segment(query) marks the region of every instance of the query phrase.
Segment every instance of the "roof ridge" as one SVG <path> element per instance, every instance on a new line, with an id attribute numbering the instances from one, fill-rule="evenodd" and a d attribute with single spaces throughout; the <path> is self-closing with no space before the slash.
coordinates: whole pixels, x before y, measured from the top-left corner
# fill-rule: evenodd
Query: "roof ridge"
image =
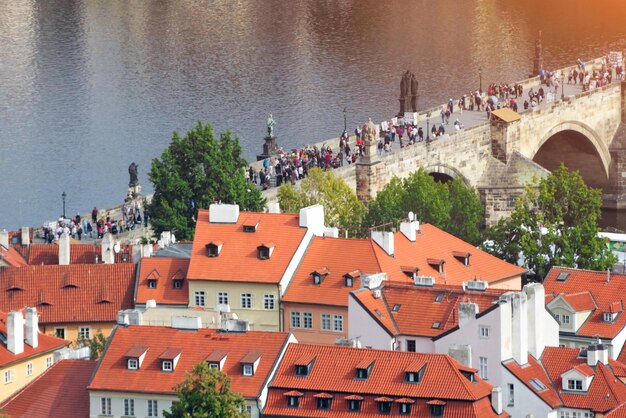
<path id="1" fill-rule="evenodd" d="M 448 363 L 449 367 L 451 367 L 454 371 L 457 376 L 462 383 L 462 385 L 465 389 L 469 398 L 475 401 L 481 399 L 475 394 L 470 386 L 471 382 L 463 376 L 462 376 L 460 372 L 454 363 L 452 357 L 447 354 L 445 358 Z"/>

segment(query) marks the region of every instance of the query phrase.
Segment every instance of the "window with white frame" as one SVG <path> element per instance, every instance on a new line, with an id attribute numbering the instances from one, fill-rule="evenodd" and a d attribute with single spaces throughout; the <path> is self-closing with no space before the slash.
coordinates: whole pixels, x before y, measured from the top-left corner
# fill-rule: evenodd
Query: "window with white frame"
<path id="1" fill-rule="evenodd" d="M 507 384 L 508 390 L 508 406 L 512 407 L 515 405 L 514 400 L 514 384 Z"/>
<path id="2" fill-rule="evenodd" d="M 574 390 L 581 391 L 583 390 L 582 381 L 583 380 L 577 379 L 568 379 L 568 390 Z"/>
<path id="3" fill-rule="evenodd" d="M 582 416 L 583 416 L 581 411 L 573 411 L 572 414 L 572 418 L 582 418 Z"/>
<path id="4" fill-rule="evenodd" d="M 562 318 L 562 323 L 567 325 L 570 324 L 570 315 L 563 314 L 561 318 Z"/>
<path id="5" fill-rule="evenodd" d="M 252 305 L 252 297 L 251 293 L 242 293 L 241 296 L 241 308 L 244 309 L 251 309 Z"/>
<path id="6" fill-rule="evenodd" d="M 488 379 L 488 370 L 487 357 L 479 357 L 479 376 L 484 379 Z"/>
<path id="7" fill-rule="evenodd" d="M 130 370 L 137 370 L 139 366 L 139 362 L 137 358 L 129 358 L 127 361 L 127 368 Z"/>
<path id="8" fill-rule="evenodd" d="M 570 412 L 568 411 L 560 411 L 559 416 L 559 418 L 570 418 Z"/>
<path id="9" fill-rule="evenodd" d="M 554 314 L 554 318 L 555 318 L 557 322 L 561 323 L 561 318 L 560 314 Z"/>
<path id="10" fill-rule="evenodd" d="M 26 366 L 26 375 L 28 376 L 32 376 L 33 372 L 33 364 L 32 362 L 28 362 Z"/>
<path id="11" fill-rule="evenodd" d="M 490 327 L 481 325 L 480 327 L 479 325 L 479 337 L 484 339 L 489 338 L 490 334 Z"/>
<path id="12" fill-rule="evenodd" d="M 101 415 L 111 415 L 111 398 L 101 398 Z"/>
<path id="13" fill-rule="evenodd" d="M 158 401 L 156 400 L 148 400 L 148 416 L 151 417 L 157 417 L 159 416 L 158 407 Z"/>
<path id="14" fill-rule="evenodd" d="M 133 416 L 135 415 L 134 410 L 134 399 L 124 399 L 124 416 Z"/>
<path id="15" fill-rule="evenodd" d="M 343 316 L 341 315 L 333 315 L 333 330 L 336 332 L 343 332 Z"/>
<path id="16" fill-rule="evenodd" d="M 603 316 L 604 320 L 604 322 L 612 322 L 613 320 L 613 314 L 609 312 L 604 312 Z"/>
<path id="17" fill-rule="evenodd" d="M 300 328 L 301 326 L 301 319 L 300 312 L 292 312 L 290 313 L 291 321 L 291 328 Z"/>
<path id="18" fill-rule="evenodd" d="M 253 376 L 253 372 L 254 372 L 252 364 L 244 364 L 243 367 L 243 375 L 246 376 Z"/>
<path id="19" fill-rule="evenodd" d="M 205 292 L 203 291 L 196 291 L 195 290 L 194 295 L 195 306 L 205 306 Z"/>
<path id="20" fill-rule="evenodd" d="M 4 373 L 4 383 L 7 384 L 11 383 L 11 372 L 10 370 L 6 370 Z"/>
<path id="21" fill-rule="evenodd" d="M 308 312 L 304 312 L 302 315 L 303 323 L 303 328 L 307 329 L 311 329 L 313 328 L 312 321 L 312 313 Z"/>
<path id="22" fill-rule="evenodd" d="M 172 372 L 173 370 L 173 362 L 170 360 L 163 360 L 162 365 L 162 371 L 167 372 Z"/>
<path id="23" fill-rule="evenodd" d="M 227 292 L 218 292 L 217 297 L 217 303 L 220 304 L 229 304 L 229 297 Z"/>
<path id="24" fill-rule="evenodd" d="M 331 315 L 329 314 L 321 314 L 321 330 L 331 331 Z"/>
<path id="25" fill-rule="evenodd" d="M 46 368 L 48 368 L 52 366 L 53 362 L 53 358 L 52 356 L 48 356 L 46 359 Z"/>
<path id="26" fill-rule="evenodd" d="M 274 310 L 275 308 L 275 299 L 273 294 L 265 294 L 264 297 L 264 309 L 269 310 Z"/>
<path id="27" fill-rule="evenodd" d="M 90 338 L 90 328 L 88 327 L 81 327 L 79 328 L 78 339 L 85 339 L 85 340 Z"/>

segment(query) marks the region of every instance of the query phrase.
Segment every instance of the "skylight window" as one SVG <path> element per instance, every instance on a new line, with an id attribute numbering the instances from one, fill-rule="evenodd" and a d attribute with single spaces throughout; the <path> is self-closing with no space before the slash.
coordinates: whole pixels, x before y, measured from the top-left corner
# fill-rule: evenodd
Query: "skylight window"
<path id="1" fill-rule="evenodd" d="M 395 304 L 392 309 L 393 312 L 399 312 L 401 305 L 399 304 Z"/>
<path id="2" fill-rule="evenodd" d="M 441 324 L 440 322 L 435 322 L 432 324 L 432 328 L 435 329 L 436 329 L 440 328 Z"/>
<path id="3" fill-rule="evenodd" d="M 562 272 L 557 276 L 556 281 L 566 281 L 570 274 L 571 273 L 564 272 Z"/>
<path id="4" fill-rule="evenodd" d="M 444 295 L 441 293 L 437 295 L 435 301 L 436 303 L 440 303 L 442 300 Z"/>
<path id="5" fill-rule="evenodd" d="M 546 390 L 546 386 L 538 379 L 536 378 L 529 380 L 529 383 L 535 390 L 540 391 Z"/>

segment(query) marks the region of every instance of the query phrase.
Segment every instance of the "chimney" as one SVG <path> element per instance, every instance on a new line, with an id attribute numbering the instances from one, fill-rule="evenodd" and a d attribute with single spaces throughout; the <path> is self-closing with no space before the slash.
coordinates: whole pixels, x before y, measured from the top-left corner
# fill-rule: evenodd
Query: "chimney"
<path id="1" fill-rule="evenodd" d="M 176 316 L 172 316 L 171 321 L 172 324 L 171 327 L 176 329 L 189 330 L 197 330 L 202 328 L 201 317 Z"/>
<path id="2" fill-rule="evenodd" d="M 493 410 L 499 415 L 502 414 L 503 410 L 502 391 L 500 387 L 499 386 L 492 389 L 491 400 Z"/>
<path id="3" fill-rule="evenodd" d="M 3 230 L 1 231 L 0 232 L 0 245 L 6 248 L 7 250 L 9 247 L 9 235 L 8 231 L 4 230 Z"/>
<path id="4" fill-rule="evenodd" d="M 309 229 L 317 236 L 322 236 L 326 228 L 324 224 L 324 206 L 317 204 L 301 209 L 299 215 L 299 226 L 304 227 Z"/>
<path id="5" fill-rule="evenodd" d="M 462 364 L 470 368 L 472 367 L 472 354 L 471 345 L 467 344 L 451 344 L 448 350 L 448 354 L 453 358 Z"/>
<path id="6" fill-rule="evenodd" d="M 598 362 L 600 362 L 605 365 L 608 365 L 608 346 L 603 344 L 599 344 L 597 345 L 596 346 L 596 350 Z"/>
<path id="7" fill-rule="evenodd" d="M 39 331 L 38 326 L 38 316 L 37 311 L 35 307 L 27 307 L 26 310 L 26 333 L 25 340 L 27 344 L 34 348 L 38 348 L 38 335 Z"/>
<path id="8" fill-rule="evenodd" d="M 394 254 L 394 235 L 392 232 L 376 231 L 371 231 L 371 239 L 383 249 L 388 255 L 393 256 Z"/>
<path id="9" fill-rule="evenodd" d="M 400 222 L 400 232 L 405 235 L 406 238 L 412 242 L 416 242 L 416 235 L 419 228 L 419 222 L 415 221 L 413 212 L 409 212 L 408 217 L 408 221 Z"/>
<path id="10" fill-rule="evenodd" d="M 210 223 L 226 223 L 228 224 L 237 223 L 239 216 L 239 206 L 236 204 L 211 204 L 209 207 L 209 219 Z"/>
<path id="11" fill-rule="evenodd" d="M 104 264 L 114 264 L 115 258 L 114 243 L 114 239 L 112 233 L 106 233 L 102 239 L 101 248 L 101 259 Z"/>
<path id="12" fill-rule="evenodd" d="M 327 237 L 338 238 L 339 232 L 338 228 L 336 227 L 329 227 L 324 229 L 324 237 Z"/>
<path id="13" fill-rule="evenodd" d="M 598 360 L 598 355 L 596 345 L 592 344 L 587 349 L 587 364 L 590 366 L 594 366 L 597 364 Z"/>
<path id="14" fill-rule="evenodd" d="M 539 283 L 531 283 L 524 286 L 523 290 L 527 297 L 528 323 L 533 325 L 529 327 L 528 334 L 528 352 L 537 359 L 540 358 L 547 343 L 545 336 L 546 328 L 544 324 L 544 319 L 546 315 L 545 304 L 545 290 L 543 285 Z"/>
<path id="15" fill-rule="evenodd" d="M 463 327 L 467 323 L 475 319 L 479 309 L 478 305 L 475 303 L 467 302 L 463 302 L 459 304 L 458 313 L 458 324 L 459 328 Z"/>
<path id="16" fill-rule="evenodd" d="M 70 239 L 68 233 L 63 233 L 60 237 L 58 242 L 59 250 L 59 258 L 58 265 L 70 265 Z"/>
<path id="17" fill-rule="evenodd" d="M 7 349 L 14 354 L 20 354 L 24 352 L 24 319 L 21 311 L 12 311 L 8 313 L 7 330 Z"/>
<path id="18" fill-rule="evenodd" d="M 272 202 L 268 204 L 268 213 L 278 214 L 281 213 L 280 208 L 280 206 L 278 202 Z"/>
<path id="19" fill-rule="evenodd" d="M 21 245 L 28 246 L 30 245 L 30 228 L 28 227 L 22 227 L 21 230 Z"/>
<path id="20" fill-rule="evenodd" d="M 520 365 L 527 365 L 528 345 L 528 318 L 526 293 L 522 292 L 509 292 L 501 295 L 501 301 L 508 301 L 508 309 L 501 309 L 502 321 L 502 328 L 503 332 L 507 332 L 507 338 L 503 338 L 503 347 L 506 347 L 508 338 L 511 348 L 510 356 Z M 503 349 L 503 355 L 508 351 Z M 511 324 L 505 324 L 508 320 Z"/>

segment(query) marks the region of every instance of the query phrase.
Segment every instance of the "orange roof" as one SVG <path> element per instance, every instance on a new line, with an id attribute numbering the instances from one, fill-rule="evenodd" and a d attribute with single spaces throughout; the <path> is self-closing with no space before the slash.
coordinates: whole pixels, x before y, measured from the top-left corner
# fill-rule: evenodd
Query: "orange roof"
<path id="1" fill-rule="evenodd" d="M 186 278 L 190 259 L 151 257 L 149 258 L 142 258 L 139 265 L 139 272 L 136 296 L 136 303 L 140 304 L 144 304 L 149 300 L 155 300 L 158 305 L 188 305 L 189 297 L 188 282 Z M 149 288 L 148 279 L 156 280 L 156 288 Z M 181 288 L 175 288 L 173 283 L 177 280 L 181 281 Z"/>
<path id="2" fill-rule="evenodd" d="M 597 308 L 597 307 L 593 299 L 593 297 L 589 291 L 582 292 L 571 294 L 562 295 L 563 299 L 577 312 L 586 311 L 592 310 Z"/>
<path id="3" fill-rule="evenodd" d="M 381 271 L 374 254 L 371 240 L 319 237 L 314 237 L 282 299 L 283 302 L 307 303 L 348 307 L 348 293 L 360 287 L 360 278 L 355 278 L 351 288 L 345 286 L 344 274 L 356 274 L 353 270 L 358 270 L 360 275 L 377 273 Z M 322 266 L 326 267 L 329 273 L 319 285 L 314 284 L 311 273 L 315 271 L 321 272 Z"/>
<path id="4" fill-rule="evenodd" d="M 382 289 L 382 296 L 379 300 L 375 298 L 370 290 L 366 289 L 355 291 L 353 295 L 363 308 L 392 335 L 408 335 L 433 337 L 453 328 L 458 325 L 458 305 L 462 302 L 472 302 L 478 304 L 480 313 L 492 307 L 499 298 L 506 290 L 502 289 L 490 289 L 486 291 L 472 291 L 453 286 L 447 286 L 423 287 L 393 283 L 386 283 Z"/>
<path id="5" fill-rule="evenodd" d="M 562 405 L 562 403 L 557 392 L 553 386 L 546 372 L 538 361 L 530 354 L 528 356 L 528 363 L 522 367 L 513 359 L 503 362 L 504 367 L 507 369 L 516 377 L 528 388 L 538 396 L 553 409 Z M 545 390 L 540 390 L 535 386 L 531 384 L 531 380 L 537 379 L 545 386 Z"/>
<path id="6" fill-rule="evenodd" d="M 373 245 L 381 270 L 387 273 L 389 280 L 406 281 L 406 274 L 402 271 L 402 267 L 413 266 L 419 268 L 418 275 L 432 276 L 438 284 L 456 285 L 461 286 L 462 282 L 477 279 L 489 282 L 490 286 L 495 286 L 500 281 L 520 277 L 526 270 L 501 260 L 442 230 L 430 224 L 420 224 L 420 232 L 416 236 L 416 241 L 412 242 L 400 232 L 394 233 L 394 257 L 389 256 L 379 245 Z M 445 261 L 442 274 L 428 262 Z M 457 256 L 462 253 L 471 253 L 470 261 L 468 266 Z"/>
<path id="7" fill-rule="evenodd" d="M 204 280 L 273 283 L 279 282 L 307 230 L 299 226 L 299 216 L 294 214 L 242 213 L 236 224 L 209 223 L 209 210 L 199 210 L 188 273 L 189 280 Z M 208 243 L 222 241 L 223 245 L 217 257 L 211 257 L 207 256 L 205 247 Z M 257 255 L 257 247 L 263 244 L 274 247 L 270 258 L 266 260 L 259 259 Z M 252 215 L 260 221 L 255 232 L 244 232 L 244 223 Z"/>
<path id="8" fill-rule="evenodd" d="M 615 307 L 614 302 L 621 302 L 626 291 L 626 275 L 612 273 L 607 281 L 607 273 L 603 272 L 560 267 L 553 267 L 549 272 L 544 281 L 546 295 L 552 294 L 552 298 L 558 295 L 578 295 L 585 292 L 590 292 L 596 307 L 587 319 L 576 332 L 577 335 L 594 338 L 613 339 L 626 325 L 626 315 L 619 314 L 613 322 L 604 322 L 603 312 L 610 312 Z M 568 274 L 565 280 L 556 280 L 559 276 L 563 277 Z M 586 306 L 581 303 L 576 305 L 588 307 L 590 302 L 586 302 Z"/>
<path id="9" fill-rule="evenodd" d="M 7 267 L 0 270 L 0 309 L 6 311 L 21 309 L 26 306 L 33 306 L 37 308 L 41 323 L 116 322 L 118 310 L 132 308 L 135 277 L 135 265 L 129 263 L 108 265 L 104 264 L 47 265 L 16 267 Z"/>
<path id="10" fill-rule="evenodd" d="M 415 353 L 320 345 L 290 344 L 269 389 L 268 401 L 262 414 L 274 416 L 288 416 L 353 417 L 355 413 L 348 410 L 348 404 L 345 400 L 363 400 L 359 416 L 372 417 L 389 416 L 378 411 L 378 402 L 415 403 L 411 410 L 411 416 L 430 416 L 428 401 L 445 400 L 445 416 L 456 417 L 496 417 L 489 400 L 492 386 L 476 376 L 473 384 L 460 372 L 461 364 L 447 355 Z M 405 370 L 407 366 L 420 360 L 426 364 L 420 384 L 405 383 Z M 317 357 L 307 377 L 295 376 L 295 366 L 298 359 L 311 354 Z M 366 359 L 376 360 L 368 379 L 355 379 L 357 365 Z M 321 393 L 332 395 L 334 399 L 329 410 L 318 410 L 316 395 Z M 289 408 L 285 396 L 292 390 L 302 394 L 298 408 Z M 505 413 L 500 416 L 509 416 Z"/>
<path id="11" fill-rule="evenodd" d="M 15 247 L 11 247 L 7 250 L 4 246 L 0 245 L 0 260 L 7 264 L 9 266 L 17 267 L 27 265 L 28 263 L 20 253 Z"/>
<path id="12" fill-rule="evenodd" d="M 45 418 L 70 417 L 85 418 L 89 417 L 89 397 L 86 387 L 96 365 L 96 361 L 78 360 L 62 360 L 51 367 L 29 384 L 0 405 L 2 409 L 8 417 L 23 418 Z"/>
<path id="13" fill-rule="evenodd" d="M 175 385 L 183 381 L 186 373 L 217 349 L 228 353 L 222 370 L 231 378 L 233 390 L 240 393 L 247 398 L 255 398 L 260 395 L 260 391 L 288 338 L 287 333 L 254 331 L 230 333 L 203 328 L 196 331 L 180 330 L 168 327 L 148 326 L 130 326 L 116 328 L 101 359 L 93 378 L 89 384 L 88 389 L 122 392 L 132 392 L 173 394 Z M 141 344 L 147 346 L 148 350 L 139 370 L 127 370 L 125 361 L 126 353 L 135 346 Z M 173 372 L 161 372 L 160 354 L 172 347 L 178 348 L 181 352 L 178 362 Z M 251 353 L 261 353 L 260 359 L 256 370 L 251 377 L 243 376 L 241 361 Z"/>
<path id="14" fill-rule="evenodd" d="M 564 372 L 576 368 L 580 370 L 577 366 L 588 367 L 585 358 L 580 358 L 578 349 L 559 347 L 546 347 L 541 358 L 542 364 L 555 387 L 565 407 L 585 409 L 590 409 L 596 412 L 605 413 L 626 402 L 626 385 L 616 378 L 609 367 L 599 363 L 592 369 L 595 375 L 588 390 L 584 395 L 562 390 L 562 380 L 561 376 Z M 621 370 L 626 365 L 621 365 Z"/>
<path id="15" fill-rule="evenodd" d="M 0 367 L 4 367 L 11 363 L 32 357 L 36 357 L 45 353 L 52 352 L 65 346 L 70 345 L 68 341 L 41 333 L 38 334 L 38 347 L 34 348 L 25 342 L 24 343 L 24 351 L 19 354 L 15 354 L 9 351 L 5 342 L 0 343 Z M 7 335 L 7 312 L 0 312 L 0 333 Z"/>
<path id="16" fill-rule="evenodd" d="M 58 242 L 53 244 L 32 244 L 27 247 L 28 257 L 28 264 L 33 265 L 54 265 L 58 264 L 59 250 Z M 89 244 L 70 244 L 70 264 L 95 264 L 96 256 L 100 263 L 102 259 L 102 252 L 100 246 Z M 115 254 L 115 263 L 122 263 L 126 253 L 128 259 L 127 263 L 132 263 L 132 245 L 122 245 L 120 252 Z"/>

